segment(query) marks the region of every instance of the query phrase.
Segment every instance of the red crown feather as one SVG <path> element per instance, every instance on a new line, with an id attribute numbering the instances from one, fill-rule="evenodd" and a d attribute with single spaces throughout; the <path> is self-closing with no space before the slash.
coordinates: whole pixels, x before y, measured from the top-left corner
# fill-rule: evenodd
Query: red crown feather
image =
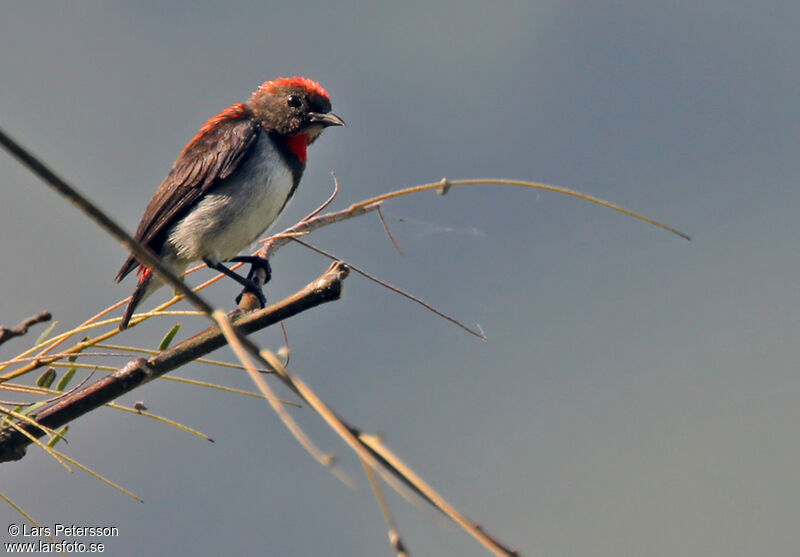
<path id="1" fill-rule="evenodd" d="M 264 91 L 273 92 L 280 87 L 292 86 L 304 88 L 326 98 L 330 98 L 327 92 L 319 83 L 307 78 L 299 76 L 294 76 L 296 77 L 286 78 L 280 77 L 274 80 L 267 81 L 260 86 L 257 91 L 258 92 Z"/>

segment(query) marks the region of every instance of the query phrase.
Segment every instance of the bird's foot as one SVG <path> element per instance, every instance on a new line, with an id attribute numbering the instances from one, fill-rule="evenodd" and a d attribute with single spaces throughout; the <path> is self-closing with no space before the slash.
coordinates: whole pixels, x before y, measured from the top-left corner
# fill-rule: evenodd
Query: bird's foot
<path id="1" fill-rule="evenodd" d="M 265 275 L 263 282 L 265 285 L 271 278 L 271 267 L 267 258 L 256 256 L 237 256 L 230 259 L 229 262 L 235 262 L 250 263 L 251 267 L 247 277 L 250 281 L 254 280 L 255 274 L 259 269 L 263 270 Z"/>
<path id="2" fill-rule="evenodd" d="M 249 263 L 251 266 L 246 279 L 250 284 L 242 283 L 245 287 L 234 300 L 239 305 L 245 293 L 251 293 L 257 298 L 262 308 L 266 306 L 266 299 L 263 293 L 262 285 L 267 283 L 271 277 L 271 267 L 267 259 L 259 256 L 237 256 L 228 261 L 235 262 Z M 258 272 L 263 270 L 263 273 Z"/>
<path id="3" fill-rule="evenodd" d="M 266 277 L 268 280 L 270 273 L 269 265 L 265 259 L 253 256 L 240 256 L 229 261 L 233 261 L 250 262 L 253 267 L 247 279 L 228 268 L 217 260 L 209 258 L 202 259 L 206 265 L 222 273 L 236 281 L 244 287 L 243 291 L 237 296 L 235 300 L 238 305 L 245 293 L 251 293 L 257 298 L 263 308 L 266 306 L 266 298 L 263 293 L 261 285 L 261 274 L 255 272 L 262 268 Z"/>
<path id="4" fill-rule="evenodd" d="M 251 284 L 245 284 L 243 290 L 236 296 L 235 301 L 236 304 L 239 305 L 241 301 L 243 296 L 247 293 L 254 295 L 258 300 L 262 309 L 266 306 L 267 301 L 262 289 L 260 286 L 251 280 L 247 280 Z"/>

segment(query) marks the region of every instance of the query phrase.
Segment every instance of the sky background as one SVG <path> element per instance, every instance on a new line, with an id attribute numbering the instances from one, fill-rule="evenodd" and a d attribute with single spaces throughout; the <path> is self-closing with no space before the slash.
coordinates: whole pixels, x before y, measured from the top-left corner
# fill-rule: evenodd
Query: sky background
<path id="1" fill-rule="evenodd" d="M 702 0 L 693 2 L 225 2 L 1 2 L 0 15 L 0 125 L 131 230 L 177 154 L 207 118 L 250 94 L 265 79 L 300 74 L 322 82 L 347 127 L 328 130 L 312 148 L 302 185 L 277 227 L 289 226 L 329 196 L 333 169 L 343 186 L 335 208 L 400 187 L 448 178 L 503 177 L 556 183 L 616 202 L 689 233 L 691 242 L 600 207 L 550 193 L 499 187 L 453 189 L 445 198 L 430 194 L 386 203 L 385 214 L 406 255 L 395 254 L 376 217 L 361 218 L 316 232 L 308 240 L 487 332 L 484 342 L 359 276 L 347 278 L 344 299 L 287 321 L 293 370 L 353 424 L 385 435 L 386 443 L 465 514 L 524 555 L 669 556 L 791 555 L 800 547 L 800 441 L 800 346 L 798 131 L 800 120 L 799 4 Z M 71 475 L 39 450 L 0 469 L 0 490 L 44 524 L 116 525 L 120 537 L 105 540 L 108 555 L 391 555 L 382 518 L 352 454 L 308 409 L 291 411 L 325 451 L 337 452 L 363 488 L 355 493 L 342 485 L 303 451 L 263 401 L 158 380 L 122 399 L 201 430 L 217 440 L 214 445 L 152 421 L 104 408 L 73 423 L 64 451 L 144 498 L 137 503 L 80 472 Z M 114 283 L 124 250 L 4 153 L 0 155 L 0 324 L 8 326 L 47 308 L 64 330 L 131 293 L 133 282 Z M 448 521 L 393 494 L 388 497 L 404 539 L 413 555 L 486 555 L 485 550 Z M 329 262 L 295 245 L 277 253 L 267 296 L 274 301 L 311 281 Z M 179 375 L 252 389 L 244 373 L 192 365 Z M 153 347 L 172 321 L 162 320 L 126 332 L 118 342 Z M 238 288 L 224 282 L 205 292 L 214 304 L 228 309 Z M 256 342 L 276 350 L 284 343 L 278 328 L 256 334 Z M 22 520 L 10 507 L 0 506 L 0 541 L 10 541 L 4 525 Z M 0 357 L 11 357 L 32 343 L 36 333 L 3 345 Z M 204 323 L 184 320 L 187 334 Z M 167 299 L 166 289 L 144 305 Z M 234 360 L 226 348 L 214 356 Z"/>

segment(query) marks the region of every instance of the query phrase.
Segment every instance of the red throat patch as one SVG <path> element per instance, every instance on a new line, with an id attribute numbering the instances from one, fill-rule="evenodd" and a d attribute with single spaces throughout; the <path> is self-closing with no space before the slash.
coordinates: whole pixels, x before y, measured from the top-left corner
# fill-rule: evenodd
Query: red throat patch
<path id="1" fill-rule="evenodd" d="M 286 138 L 285 143 L 288 150 L 296 156 L 301 163 L 305 164 L 307 160 L 308 135 L 304 134 L 297 134 Z"/>

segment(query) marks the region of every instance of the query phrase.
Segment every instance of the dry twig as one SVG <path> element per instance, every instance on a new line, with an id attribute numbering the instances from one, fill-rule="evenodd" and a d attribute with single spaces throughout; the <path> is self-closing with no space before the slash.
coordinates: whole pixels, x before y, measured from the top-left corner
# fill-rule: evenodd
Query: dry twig
<path id="1" fill-rule="evenodd" d="M 10 329 L 5 327 L 0 326 L 0 345 L 12 338 L 25 335 L 30 327 L 35 324 L 49 321 L 52 317 L 50 313 L 45 311 L 37 315 L 28 318 L 24 320 L 16 326 Z"/>

